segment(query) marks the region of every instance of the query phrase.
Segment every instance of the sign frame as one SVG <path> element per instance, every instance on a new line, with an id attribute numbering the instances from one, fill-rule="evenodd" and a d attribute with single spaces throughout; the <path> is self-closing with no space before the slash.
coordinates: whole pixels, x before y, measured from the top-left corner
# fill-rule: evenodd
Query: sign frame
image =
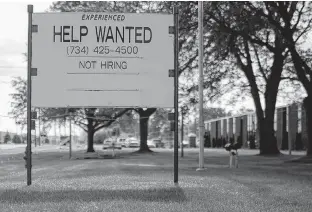
<path id="1" fill-rule="evenodd" d="M 38 76 L 37 69 L 32 67 L 32 33 L 40 30 L 37 25 L 33 25 L 33 5 L 27 5 L 28 17 L 28 37 L 27 66 L 27 148 L 27 166 L 26 164 L 27 172 L 27 186 L 30 186 L 32 183 L 31 177 L 32 179 L 31 171 L 32 167 L 31 146 L 31 138 L 32 116 L 31 110 L 32 106 L 32 76 Z M 169 27 L 169 33 L 172 33 L 174 30 L 174 75 L 168 69 L 170 77 L 174 77 L 174 183 L 178 183 L 178 114 L 178 89 L 179 81 L 178 83 L 179 69 L 179 36 L 178 38 L 179 30 L 179 16 L 178 8 L 176 5 L 173 9 L 174 26 Z M 73 108 L 78 108 L 74 106 L 67 106 Z M 102 109 L 106 107 L 101 106 Z M 111 106 L 116 108 L 116 106 Z M 85 107 L 80 107 L 81 108 Z"/>
<path id="2" fill-rule="evenodd" d="M 94 12 L 70 12 L 66 13 L 34 13 L 32 23 L 32 47 L 33 51 L 32 58 L 32 69 L 36 70 L 32 77 L 32 102 L 35 107 L 53 108 L 58 107 L 87 108 L 94 107 L 101 108 L 105 107 L 126 108 L 132 107 L 139 108 L 174 108 L 174 102 L 172 98 L 174 94 L 174 77 L 168 76 L 168 71 L 173 70 L 174 62 L 174 23 L 174 14 L 166 13 L 116 13 Z M 137 43 L 136 28 L 150 28 L 151 43 L 145 43 L 141 41 Z M 94 19 L 87 21 L 82 18 L 86 15 L 97 16 L 109 16 L 113 15 L 125 17 L 123 21 L 108 20 L 99 22 Z M 121 71 L 120 67 L 113 69 L 102 66 L 103 62 L 121 63 L 121 61 L 127 64 L 127 68 Z M 118 47 L 137 48 L 139 53 L 135 54 L 129 52 L 123 54 L 113 51 Z M 106 39 L 102 44 L 99 40 L 98 30 L 103 24 L 107 29 L 103 32 Z M 92 49 L 106 46 L 110 51 L 101 54 L 95 53 Z M 88 49 L 85 53 L 76 53 L 68 47 L 84 47 Z M 79 27 L 86 27 L 88 34 L 79 40 Z M 90 69 L 80 65 L 87 62 L 95 62 Z M 123 31 L 123 41 L 117 35 L 118 29 Z M 149 33 L 143 36 L 142 32 L 138 39 L 149 38 Z M 131 26 L 135 28 L 128 34 L 127 26 Z M 109 33 L 110 31 L 115 38 L 107 40 Z M 157 19 L 168 21 L 164 24 L 159 24 Z M 71 30 L 66 28 L 66 37 L 64 27 L 72 27 Z M 58 86 L 54 86 L 56 81 Z M 54 58 L 50 60 L 46 58 Z"/>

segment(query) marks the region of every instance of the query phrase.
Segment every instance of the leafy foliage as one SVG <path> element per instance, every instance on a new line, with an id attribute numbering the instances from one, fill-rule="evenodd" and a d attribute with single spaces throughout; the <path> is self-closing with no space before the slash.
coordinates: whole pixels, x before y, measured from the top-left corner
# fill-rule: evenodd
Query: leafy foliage
<path id="1" fill-rule="evenodd" d="M 131 109 L 117 109 L 113 108 L 103 109 L 90 108 L 84 109 L 74 108 L 76 109 L 70 109 L 72 113 L 71 117 L 76 125 L 80 126 L 84 131 L 89 133 L 91 130 L 93 134 L 97 131 L 105 127 L 109 126 L 120 117 Z M 12 80 L 12 85 L 15 90 L 14 94 L 10 94 L 12 98 L 11 107 L 12 108 L 10 114 L 17 120 L 20 125 L 25 126 L 27 123 L 27 81 L 21 77 L 17 77 Z M 42 126 L 43 124 L 42 132 L 46 134 L 51 127 L 52 122 L 56 121 L 59 126 L 65 126 L 66 120 L 69 116 L 69 108 L 41 108 L 41 113 L 39 118 L 42 120 Z"/>
<path id="2" fill-rule="evenodd" d="M 12 87 L 15 89 L 15 93 L 10 94 L 11 98 L 12 98 L 11 105 L 11 110 L 8 115 L 12 115 L 18 122 L 21 126 L 25 126 L 27 123 L 27 119 L 26 121 L 27 116 L 26 111 L 27 113 L 27 81 L 21 77 L 15 77 L 11 82 Z"/>
<path id="3" fill-rule="evenodd" d="M 169 134 L 171 133 L 170 128 L 170 122 L 168 119 L 168 114 L 169 114 L 168 110 L 164 109 L 157 109 L 153 115 L 151 116 L 149 124 L 149 130 L 150 128 L 149 137 L 150 139 L 164 137 L 162 138 L 166 138 L 170 136 Z"/>
<path id="4" fill-rule="evenodd" d="M 21 136 L 19 136 L 15 134 L 13 137 L 12 142 L 16 144 L 18 144 L 22 143 L 22 141 L 20 137 Z"/>
<path id="5" fill-rule="evenodd" d="M 4 143 L 9 143 L 7 142 L 11 141 L 11 137 L 9 133 L 7 132 L 4 137 Z"/>

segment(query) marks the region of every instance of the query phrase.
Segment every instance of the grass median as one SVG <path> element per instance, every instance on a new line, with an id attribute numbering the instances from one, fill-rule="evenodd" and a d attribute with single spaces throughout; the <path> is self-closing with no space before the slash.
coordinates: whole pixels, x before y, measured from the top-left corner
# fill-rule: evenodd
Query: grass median
<path id="1" fill-rule="evenodd" d="M 198 151 L 185 148 L 185 157 L 179 159 L 179 184 L 173 184 L 173 154 L 172 150 L 155 149 L 153 154 L 135 154 L 130 150 L 117 152 L 118 157 L 113 158 L 69 160 L 67 151 L 41 152 L 33 156 L 32 185 L 26 187 L 26 171 L 24 167 L 24 161 L 18 157 L 0 164 L 0 212 L 13 211 L 75 211 L 79 212 L 92 211 L 246 211 L 312 211 L 311 203 L 312 193 L 312 165 L 286 162 L 299 156 L 262 157 L 256 156 L 257 152 L 241 151 L 239 159 L 239 168 L 228 168 L 228 154 L 221 150 L 205 150 L 205 171 L 197 173 L 198 161 Z M 99 154 L 111 154 L 98 150 Z M 77 156 L 79 151 L 72 154 Z"/>

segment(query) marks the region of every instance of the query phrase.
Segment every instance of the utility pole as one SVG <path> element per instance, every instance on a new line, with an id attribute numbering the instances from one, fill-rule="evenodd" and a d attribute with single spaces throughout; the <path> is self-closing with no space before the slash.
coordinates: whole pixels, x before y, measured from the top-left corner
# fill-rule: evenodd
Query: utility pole
<path id="1" fill-rule="evenodd" d="M 33 5 L 29 5 L 27 6 L 28 16 L 28 41 L 27 62 L 27 111 L 27 152 L 26 150 L 27 156 L 27 186 L 31 185 L 31 170 L 32 166 L 31 147 L 32 143 L 31 132 L 31 83 L 32 55 L 32 23 Z"/>
<path id="2" fill-rule="evenodd" d="M 181 111 L 181 157 L 184 157 L 183 145 L 184 135 L 184 109 L 182 106 Z"/>
<path id="3" fill-rule="evenodd" d="M 203 2 L 199 0 L 198 5 L 198 15 L 199 41 L 199 141 L 200 145 L 199 160 L 199 168 L 196 170 L 199 171 L 204 170 L 204 146 L 203 135 L 204 131 L 203 116 Z"/>
<path id="4" fill-rule="evenodd" d="M 37 145 L 36 132 L 36 120 L 34 120 L 35 125 L 34 128 L 34 134 L 35 134 L 34 138 L 35 148 Z M 35 110 L 34 111 L 35 113 Z"/>
<path id="5" fill-rule="evenodd" d="M 39 131 L 39 146 L 41 146 L 41 120 L 40 122 L 41 118 L 40 113 L 40 109 L 39 107 L 38 113 L 38 117 Z"/>

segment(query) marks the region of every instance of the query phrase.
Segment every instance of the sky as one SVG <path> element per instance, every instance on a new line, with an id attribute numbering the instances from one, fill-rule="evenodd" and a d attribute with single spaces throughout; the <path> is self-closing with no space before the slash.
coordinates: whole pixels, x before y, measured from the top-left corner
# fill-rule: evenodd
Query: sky
<path id="1" fill-rule="evenodd" d="M 7 117 L 10 110 L 10 98 L 9 94 L 13 92 L 10 82 L 12 77 L 19 76 L 26 77 L 27 71 L 27 67 L 26 59 L 23 55 L 27 50 L 27 35 L 28 23 L 27 4 L 32 4 L 34 7 L 34 12 L 45 12 L 53 2 L 51 1 L 34 2 L 32 1 L 4 1 L 0 0 L 0 24 L 1 28 L 0 39 L 0 131 L 20 132 L 20 129 L 15 126 L 15 121 Z M 209 106 L 220 107 L 225 107 L 227 111 L 232 110 L 237 110 L 243 107 L 253 109 L 254 107 L 252 99 L 247 97 L 245 100 L 233 106 L 225 106 L 223 101 L 213 103 L 209 103 Z M 284 104 L 284 102 L 279 100 L 278 105 Z"/>
<path id="2" fill-rule="evenodd" d="M 16 128 L 14 120 L 2 116 L 8 116 L 8 112 L 10 111 L 10 98 L 9 94 L 13 92 L 10 82 L 12 77 L 19 76 L 26 77 L 27 71 L 27 66 L 26 59 L 23 55 L 27 50 L 27 35 L 28 23 L 27 4 L 33 4 L 34 8 L 34 12 L 43 12 L 51 6 L 51 2 L 38 2 L 29 1 L 25 2 L 21 1 L 0 1 L 0 24 L 1 28 L 0 39 L 0 131 L 7 131 L 16 132 L 17 129 L 20 133 L 20 129 Z"/>
<path id="3" fill-rule="evenodd" d="M 12 77 L 18 76 L 27 77 L 27 66 L 26 59 L 23 53 L 27 52 L 27 35 L 28 23 L 27 4 L 33 4 L 34 8 L 34 13 L 46 11 L 52 3 L 52 1 L 34 2 L 0 1 L 0 8 L 1 31 L 0 36 L 0 78 L 0 131 L 5 131 L 18 132 L 20 129 L 15 126 L 15 121 L 3 116 L 8 116 L 8 112 L 10 111 L 10 98 L 9 94 L 14 91 L 10 83 Z M 250 101 L 246 104 L 252 107 L 252 101 Z M 218 104 L 214 104 L 215 106 L 219 106 Z"/>

